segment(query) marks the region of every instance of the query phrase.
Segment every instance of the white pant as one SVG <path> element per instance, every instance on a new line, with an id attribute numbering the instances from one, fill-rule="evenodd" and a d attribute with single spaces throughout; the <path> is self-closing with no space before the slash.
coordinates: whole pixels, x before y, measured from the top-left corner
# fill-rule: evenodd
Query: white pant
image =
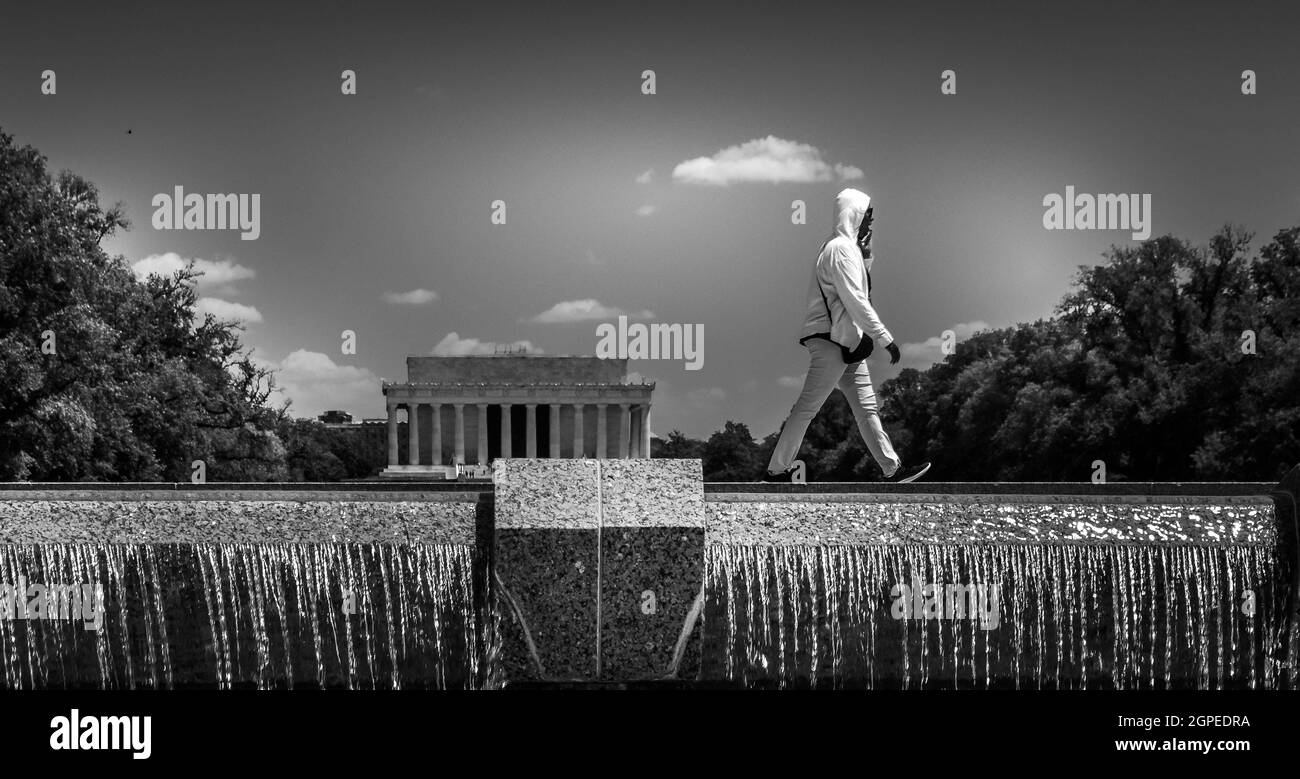
<path id="1" fill-rule="evenodd" d="M 866 361 L 847 365 L 843 360 L 839 346 L 823 338 L 815 338 L 804 342 L 812 358 L 802 390 L 785 423 L 768 467 L 768 472 L 781 473 L 791 468 L 808 427 L 832 391 L 838 387 L 848 401 L 863 440 L 886 477 L 891 476 L 901 464 L 881 423 Z"/>

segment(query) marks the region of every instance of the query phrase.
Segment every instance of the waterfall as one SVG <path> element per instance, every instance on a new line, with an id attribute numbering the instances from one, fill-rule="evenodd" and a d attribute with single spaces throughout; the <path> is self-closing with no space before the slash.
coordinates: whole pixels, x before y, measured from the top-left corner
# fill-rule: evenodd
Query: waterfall
<path id="1" fill-rule="evenodd" d="M 43 543 L 0 547 L 0 623 L 0 686 L 10 689 L 55 688 L 281 688 L 304 687 L 367 689 L 477 687 L 492 683 L 488 660 L 493 651 L 492 620 L 481 617 L 474 600 L 472 547 L 454 544 L 405 546 L 369 543 L 203 543 L 169 544 Z M 27 594 L 58 590 L 93 593 L 93 605 L 40 612 L 41 603 L 22 603 Z"/>
<path id="2" fill-rule="evenodd" d="M 705 636 L 712 658 L 703 673 L 756 686 L 792 687 L 1209 689 L 1278 687 L 1285 636 L 1285 585 L 1278 582 L 1276 548 L 1268 545 L 1055 544 L 961 544 L 753 545 L 713 543 L 706 548 Z"/>

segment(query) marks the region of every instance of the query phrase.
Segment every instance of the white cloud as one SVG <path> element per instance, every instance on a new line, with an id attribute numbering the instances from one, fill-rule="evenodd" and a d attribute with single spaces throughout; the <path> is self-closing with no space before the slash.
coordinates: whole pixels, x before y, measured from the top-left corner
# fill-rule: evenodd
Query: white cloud
<path id="1" fill-rule="evenodd" d="M 437 292 L 421 288 L 403 292 L 386 291 L 381 298 L 390 305 L 424 305 L 438 299 Z"/>
<path id="2" fill-rule="evenodd" d="M 557 303 L 549 309 L 527 321 L 540 324 L 551 324 L 595 320 L 607 320 L 623 315 L 641 319 L 653 317 L 653 312 L 646 310 L 631 312 L 615 307 L 606 306 L 594 299 L 583 299 Z"/>
<path id="3" fill-rule="evenodd" d="M 234 320 L 249 323 L 255 323 L 264 321 L 262 315 L 255 307 L 211 297 L 203 297 L 196 300 L 195 310 L 201 314 L 209 314 L 222 321 Z"/>
<path id="4" fill-rule="evenodd" d="M 637 216 L 646 217 L 652 215 L 657 211 L 657 207 L 651 204 L 647 204 L 639 207 L 636 211 Z"/>
<path id="5" fill-rule="evenodd" d="M 380 378 L 366 368 L 337 364 L 326 354 L 300 349 L 291 353 L 278 363 L 261 360 L 257 362 L 276 371 L 277 393 L 292 402 L 291 411 L 297 417 L 314 417 L 327 410 L 340 409 L 350 412 L 356 418 L 378 416 L 383 406 Z"/>
<path id="6" fill-rule="evenodd" d="M 741 144 L 725 148 L 708 157 L 700 157 L 679 163 L 674 169 L 672 176 L 676 181 L 724 186 L 734 182 L 807 183 L 837 180 L 844 181 L 861 178 L 864 172 L 857 166 L 827 163 L 823 158 L 821 150 L 814 146 L 769 135 L 765 138 L 754 139 Z"/>
<path id="7" fill-rule="evenodd" d="M 942 336 L 938 335 L 929 338 L 921 342 L 907 343 L 901 344 L 900 351 L 902 358 L 900 366 L 920 368 L 924 368 L 941 361 L 947 356 L 942 353 Z M 991 329 L 987 323 L 978 320 L 973 322 L 955 324 L 950 329 L 955 333 L 957 342 L 961 341 L 982 330 Z"/>
<path id="8" fill-rule="evenodd" d="M 690 391 L 686 395 L 687 402 L 692 405 L 699 406 L 714 404 L 726 400 L 727 394 L 721 387 L 712 387 L 710 388 L 702 388 Z"/>
<path id="9" fill-rule="evenodd" d="M 795 376 L 783 376 L 778 378 L 776 382 L 780 387 L 789 388 L 802 388 L 805 379 L 805 375 L 797 375 Z"/>
<path id="10" fill-rule="evenodd" d="M 635 180 L 637 184 L 647 184 L 652 182 L 654 173 L 652 169 L 648 169 L 637 176 Z"/>
<path id="11" fill-rule="evenodd" d="M 231 288 L 234 282 L 255 278 L 255 271 L 230 260 L 208 260 L 201 258 L 193 258 L 195 269 L 203 274 L 195 280 L 196 288 L 202 291 L 215 291 L 224 294 L 232 294 Z M 134 263 L 131 267 L 137 278 L 143 282 L 151 274 L 169 276 L 186 267 L 189 261 L 173 251 L 148 256 Z"/>
<path id="12" fill-rule="evenodd" d="M 542 353 L 542 350 L 536 347 L 529 341 L 525 340 L 515 341 L 508 344 L 499 344 L 495 342 L 489 342 L 474 338 L 462 338 L 455 332 L 451 332 L 435 345 L 430 354 L 437 356 L 465 356 L 472 355 L 493 354 L 499 346 L 509 346 L 516 349 L 525 349 L 530 353 Z"/>
<path id="13" fill-rule="evenodd" d="M 255 278 L 256 272 L 229 259 L 211 260 L 193 257 L 194 270 L 201 274 L 192 281 L 198 296 L 194 309 L 201 315 L 210 314 L 219 320 L 249 323 L 263 322 L 263 315 L 254 307 L 211 295 L 233 296 L 238 294 L 234 283 Z M 168 277 L 190 265 L 191 259 L 185 258 L 173 251 L 148 256 L 132 264 L 131 269 L 136 278 L 143 282 L 151 275 Z"/>

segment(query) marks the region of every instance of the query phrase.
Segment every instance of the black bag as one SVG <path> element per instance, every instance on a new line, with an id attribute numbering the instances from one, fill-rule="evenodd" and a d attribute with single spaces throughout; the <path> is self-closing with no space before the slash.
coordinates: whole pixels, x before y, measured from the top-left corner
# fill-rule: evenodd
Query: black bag
<path id="1" fill-rule="evenodd" d="M 874 346 L 873 340 L 864 333 L 858 345 L 853 349 L 837 343 L 840 348 L 843 360 L 847 364 L 853 364 L 868 358 L 872 354 Z M 827 310 L 829 320 L 833 323 L 833 315 L 830 310 L 827 298 L 821 287 L 820 280 L 818 280 L 819 291 Z M 869 271 L 865 271 L 867 276 L 868 292 L 868 298 L 870 303 L 871 281 Z M 834 343 L 829 334 L 825 334 L 826 339 Z"/>

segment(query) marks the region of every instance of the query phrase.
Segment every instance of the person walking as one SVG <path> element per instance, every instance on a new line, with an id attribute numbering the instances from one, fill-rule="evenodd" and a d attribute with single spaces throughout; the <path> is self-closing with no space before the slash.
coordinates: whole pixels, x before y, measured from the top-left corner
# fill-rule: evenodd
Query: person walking
<path id="1" fill-rule="evenodd" d="M 845 395 L 865 444 L 888 482 L 905 483 L 915 481 L 930 469 L 929 461 L 906 467 L 897 456 L 880 420 L 875 394 L 865 359 L 877 342 L 890 354 L 891 365 L 900 360 L 900 350 L 870 301 L 870 269 L 874 260 L 870 245 L 872 236 L 870 196 L 859 190 L 848 187 L 836 195 L 834 232 L 822 247 L 812 271 L 800 344 L 810 351 L 810 364 L 802 390 L 785 422 L 762 481 L 788 482 L 793 480 L 794 462 L 808 426 L 833 390 L 838 389 Z"/>

